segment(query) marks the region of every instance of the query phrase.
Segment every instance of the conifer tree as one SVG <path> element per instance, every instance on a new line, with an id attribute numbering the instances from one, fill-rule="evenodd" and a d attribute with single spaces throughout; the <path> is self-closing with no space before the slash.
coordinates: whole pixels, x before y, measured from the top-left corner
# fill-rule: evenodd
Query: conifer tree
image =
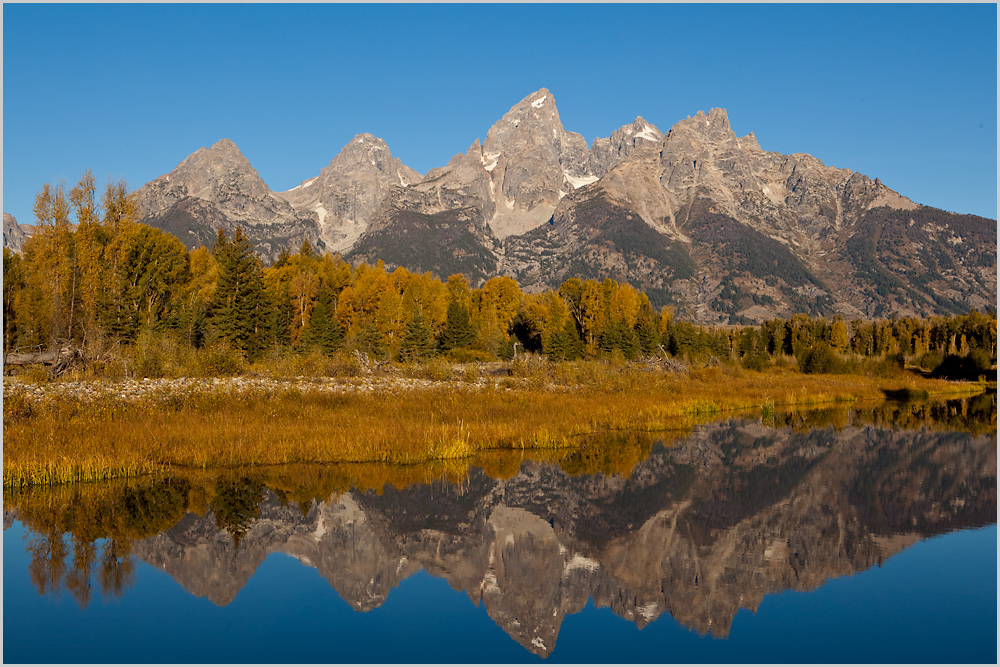
<path id="1" fill-rule="evenodd" d="M 610 356 L 617 349 L 625 358 L 631 360 L 636 358 L 639 349 L 635 335 L 624 319 L 607 322 L 600 337 L 600 349 L 603 355 Z"/>
<path id="2" fill-rule="evenodd" d="M 355 343 L 356 348 L 361 351 L 369 354 L 378 359 L 383 358 L 387 355 L 388 351 L 383 336 L 373 321 L 367 320 L 358 327 Z"/>
<path id="3" fill-rule="evenodd" d="M 312 259 L 316 257 L 316 254 L 312 246 L 309 242 L 308 239 L 304 239 L 299 251 L 299 255 L 306 258 Z"/>
<path id="4" fill-rule="evenodd" d="M 659 331 L 654 314 L 651 309 L 647 311 L 645 309 L 640 311 L 635 331 L 639 353 L 646 357 L 655 355 L 658 351 L 660 343 L 660 338 Z"/>
<path id="5" fill-rule="evenodd" d="M 13 253 L 9 248 L 3 247 L 3 299 L 4 353 L 16 346 L 18 323 L 17 298 L 24 286 L 24 273 L 20 255 Z"/>
<path id="6" fill-rule="evenodd" d="M 303 348 L 318 347 L 325 355 L 331 355 L 342 346 L 344 334 L 339 322 L 335 317 L 332 292 L 325 286 L 320 292 L 309 322 L 303 335 Z"/>
<path id="7" fill-rule="evenodd" d="M 585 356 L 585 345 L 578 328 L 577 323 L 570 319 L 565 324 L 562 334 L 563 339 L 565 342 L 565 360 L 570 361 L 581 359 Z"/>
<path id="8" fill-rule="evenodd" d="M 253 358 L 263 349 L 267 307 L 260 264 L 241 228 L 238 227 L 231 242 L 227 240 L 224 231 L 220 229 L 216 246 L 213 251 L 219 264 L 219 274 L 213 306 L 212 322 L 216 330 L 216 335 Z"/>
<path id="9" fill-rule="evenodd" d="M 564 329 L 549 336 L 548 342 L 543 351 L 549 360 L 557 362 L 567 360 L 567 341 Z"/>
<path id="10" fill-rule="evenodd" d="M 279 256 L 272 266 L 273 269 L 278 269 L 288 264 L 291 256 L 288 250 L 285 246 L 281 246 Z"/>
<path id="11" fill-rule="evenodd" d="M 399 357 L 401 361 L 414 361 L 424 359 L 432 355 L 435 350 L 435 341 L 429 324 L 423 314 L 418 312 L 408 322 L 399 348 Z"/>
<path id="12" fill-rule="evenodd" d="M 476 337 L 475 331 L 472 325 L 468 309 L 456 301 L 452 301 L 448 306 L 446 324 L 441 336 L 440 346 L 444 351 L 468 346 Z"/>

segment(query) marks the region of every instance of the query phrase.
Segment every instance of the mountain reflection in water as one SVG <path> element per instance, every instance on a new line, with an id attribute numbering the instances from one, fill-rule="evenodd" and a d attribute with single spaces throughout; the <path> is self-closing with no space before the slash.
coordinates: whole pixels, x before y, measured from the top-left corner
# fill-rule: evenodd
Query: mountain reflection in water
<path id="1" fill-rule="evenodd" d="M 755 610 L 765 595 L 787 590 L 812 590 L 830 578 L 865 570 L 927 536 L 997 522 L 996 393 L 936 404 L 892 404 L 866 409 L 835 409 L 767 416 L 767 420 L 732 419 L 677 436 L 666 444 L 629 436 L 559 455 L 553 461 L 501 460 L 485 470 L 477 467 L 425 483 L 394 480 L 384 471 L 330 467 L 176 476 L 125 483 L 6 493 L 4 528 L 17 518 L 31 530 L 29 574 L 41 595 L 66 587 L 84 608 L 95 581 L 104 593 L 126 594 L 137 558 L 166 572 L 191 593 L 221 606 L 230 604 L 270 553 L 286 553 L 318 571 L 346 602 L 362 613 L 381 606 L 400 582 L 421 569 L 463 591 L 518 643 L 543 658 L 553 651 L 563 618 L 582 610 L 589 599 L 642 627 L 666 613 L 698 633 L 726 637 L 739 608 Z"/>

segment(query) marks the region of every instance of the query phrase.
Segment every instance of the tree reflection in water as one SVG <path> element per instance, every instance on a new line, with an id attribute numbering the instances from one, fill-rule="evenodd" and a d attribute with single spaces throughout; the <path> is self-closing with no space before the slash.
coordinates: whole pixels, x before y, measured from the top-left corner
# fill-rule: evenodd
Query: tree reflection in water
<path id="1" fill-rule="evenodd" d="M 189 591 L 223 606 L 231 602 L 269 553 L 285 552 L 316 568 L 355 609 L 366 611 L 383 604 L 393 586 L 422 568 L 484 604 L 491 617 L 529 651 L 544 656 L 552 652 L 562 619 L 591 601 L 643 626 L 665 612 L 697 631 L 725 637 L 738 608 L 755 609 L 764 595 L 784 590 L 811 590 L 832 577 L 865 570 L 925 536 L 996 522 L 996 393 L 936 403 L 894 403 L 759 415 L 668 434 L 625 434 L 583 442 L 578 450 L 542 453 L 546 460 L 522 460 L 520 453 L 502 452 L 470 462 L 392 468 L 384 466 L 294 466 L 219 474 L 204 472 L 65 489 L 11 491 L 4 505 L 34 533 L 29 543 L 31 579 L 40 594 L 56 593 L 64 585 L 83 608 L 90 602 L 93 579 L 105 595 L 119 595 L 134 582 L 136 557 L 169 573 Z"/>

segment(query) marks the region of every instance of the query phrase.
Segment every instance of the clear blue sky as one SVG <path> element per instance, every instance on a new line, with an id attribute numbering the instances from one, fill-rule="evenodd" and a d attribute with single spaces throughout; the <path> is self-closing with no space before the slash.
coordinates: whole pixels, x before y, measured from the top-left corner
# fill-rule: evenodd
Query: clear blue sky
<path id="1" fill-rule="evenodd" d="M 35 194 L 44 182 L 73 182 L 89 167 L 102 185 L 108 177 L 125 178 L 134 188 L 172 169 L 189 154 L 226 136 L 234 141 L 273 190 L 285 190 L 318 173 L 358 131 L 384 138 L 397 158 L 423 173 L 463 151 L 521 98 L 544 86 L 553 91 L 564 125 L 592 141 L 641 115 L 665 131 L 677 120 L 713 107 L 725 107 L 737 134 L 755 132 L 764 150 L 811 153 L 827 164 L 863 172 L 922 204 L 997 218 L 997 5 L 247 5 L 98 5 L 4 4 L 3 9 L 3 210 L 30 224 Z"/>

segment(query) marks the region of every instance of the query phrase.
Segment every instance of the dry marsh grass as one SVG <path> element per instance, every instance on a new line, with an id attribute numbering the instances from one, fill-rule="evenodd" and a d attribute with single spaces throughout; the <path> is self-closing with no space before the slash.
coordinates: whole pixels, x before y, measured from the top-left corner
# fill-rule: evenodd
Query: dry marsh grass
<path id="1" fill-rule="evenodd" d="M 202 391 L 130 402 L 108 398 L 90 402 L 67 398 L 40 401 L 14 394 L 5 399 L 3 478 L 5 488 L 106 480 L 175 469 L 200 470 L 323 463 L 416 465 L 435 462 L 458 471 L 480 456 L 498 470 L 516 470 L 511 463 L 520 456 L 544 457 L 584 447 L 587 435 L 682 430 L 734 411 L 750 411 L 765 417 L 777 408 L 882 400 L 888 392 L 920 392 L 924 395 L 978 391 L 979 387 L 911 376 L 891 379 L 841 375 L 804 375 L 784 368 L 762 373 L 729 366 L 706 367 L 679 374 L 652 371 L 636 365 L 583 364 L 538 363 L 512 367 L 511 376 L 482 385 L 479 381 L 454 386 L 336 394 L 305 391 Z M 641 451 L 633 447 L 626 459 L 637 461 Z M 443 367 L 425 371 L 434 375 L 448 375 Z"/>

